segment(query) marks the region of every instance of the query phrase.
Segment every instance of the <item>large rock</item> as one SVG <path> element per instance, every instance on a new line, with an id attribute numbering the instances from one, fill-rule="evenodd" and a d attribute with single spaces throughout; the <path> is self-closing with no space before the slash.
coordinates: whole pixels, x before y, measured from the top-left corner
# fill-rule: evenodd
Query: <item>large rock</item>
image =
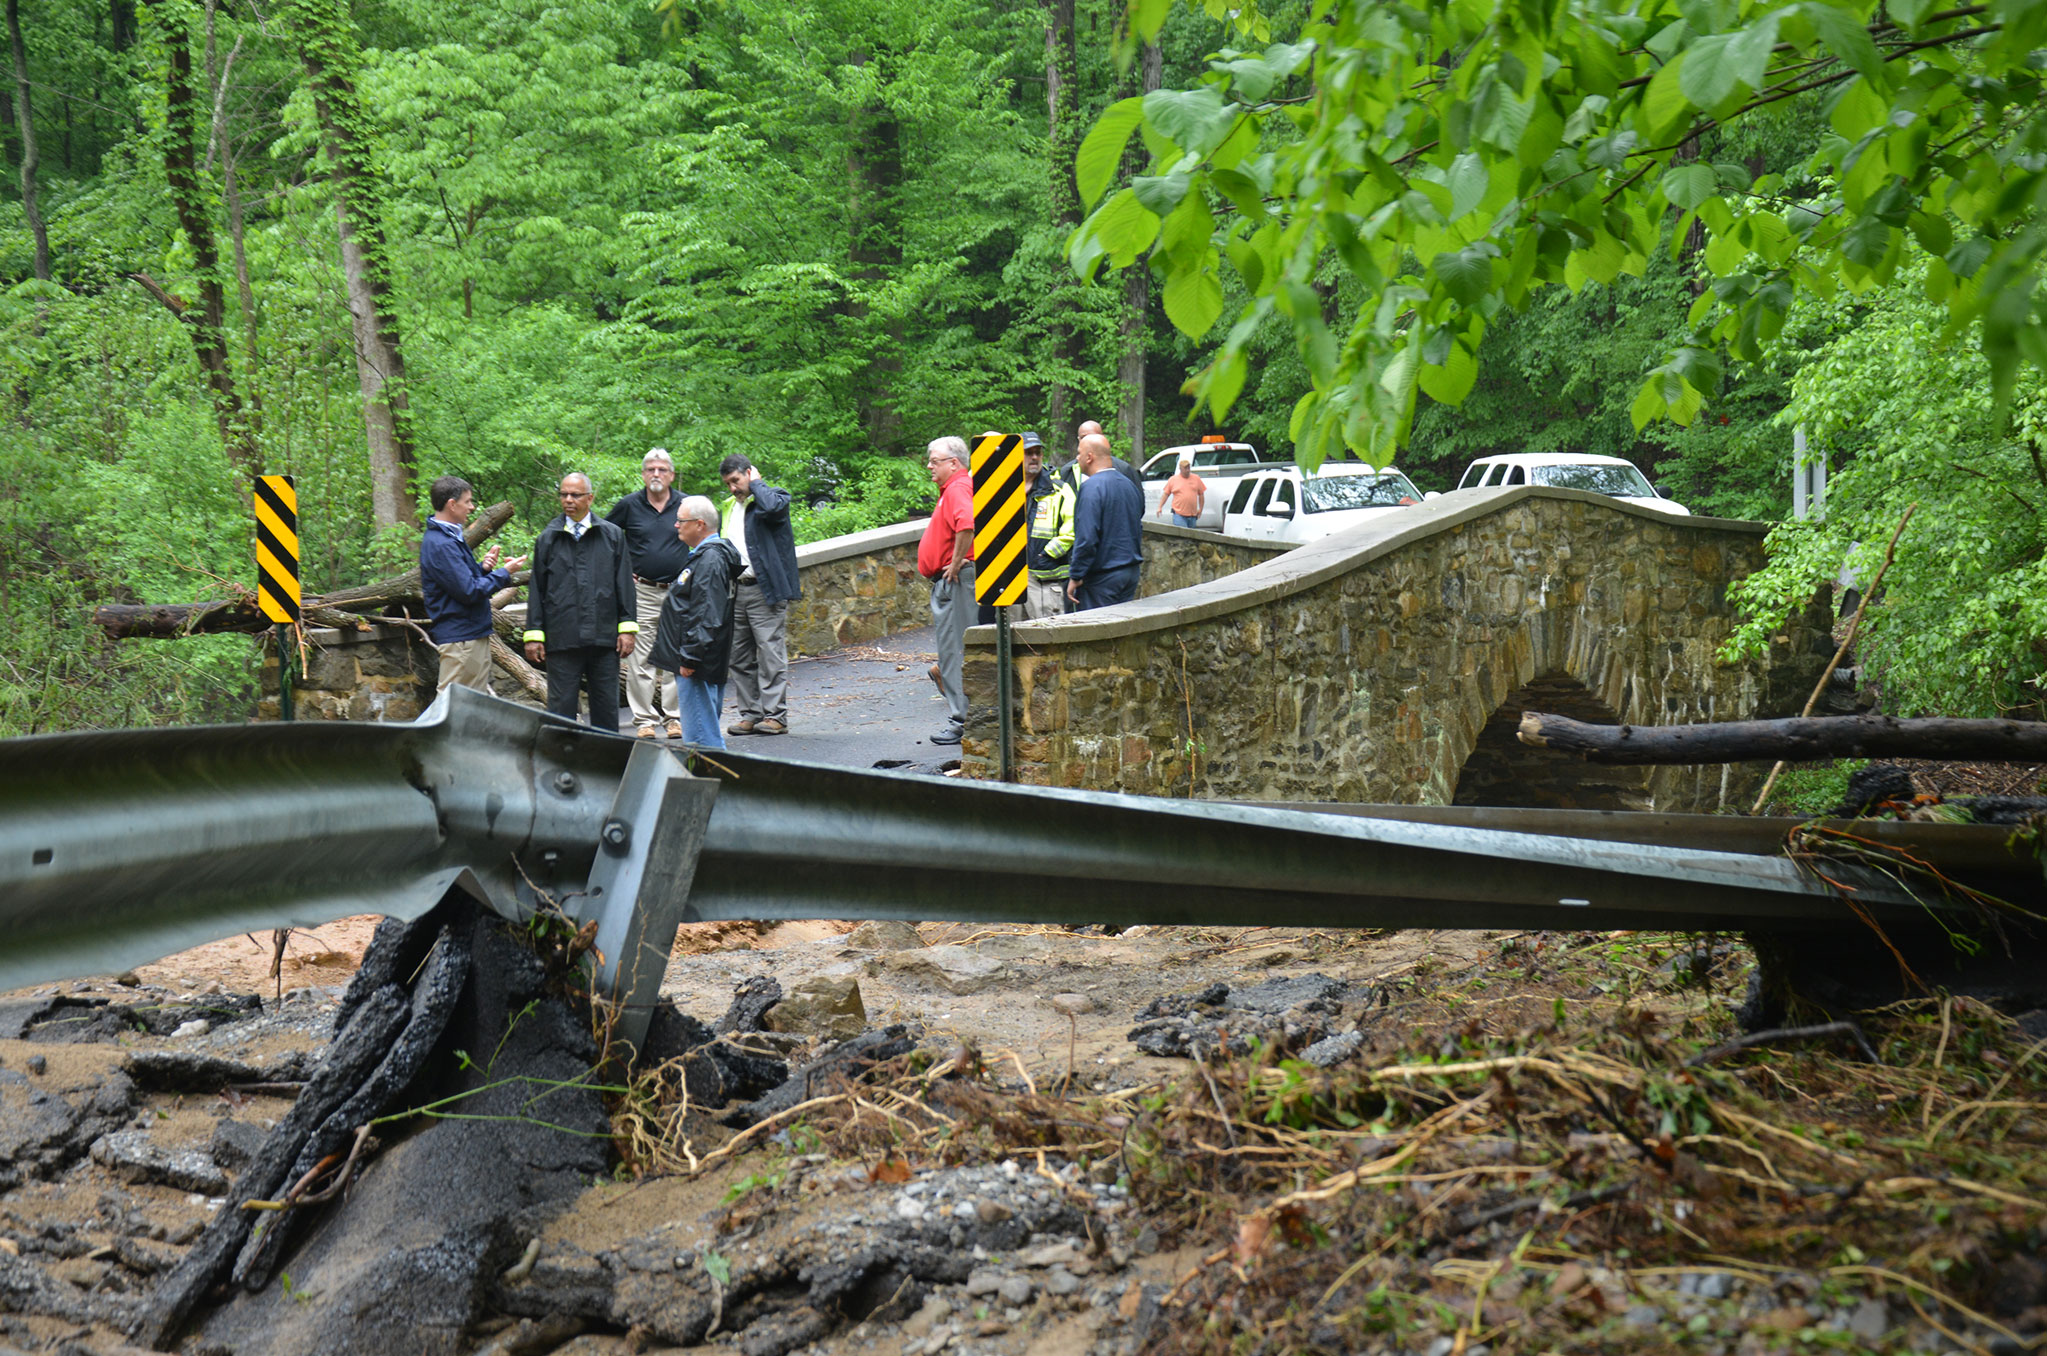
<path id="1" fill-rule="evenodd" d="M 864 964 L 868 974 L 891 976 L 899 984 L 935 987 L 954 994 L 967 995 L 985 991 L 1013 981 L 1013 973 L 1005 961 L 970 948 L 950 944 L 930 947 L 913 952 L 885 953 L 871 958 Z"/>
<path id="2" fill-rule="evenodd" d="M 800 982 L 765 1015 L 768 1030 L 832 1040 L 848 1040 L 866 1027 L 866 1015 L 858 983 L 854 979 L 818 976 Z"/>
<path id="3" fill-rule="evenodd" d="M 229 1180 L 208 1154 L 190 1150 L 172 1149 L 153 1143 L 147 1130 L 121 1130 L 97 1138 L 90 1147 L 91 1158 L 126 1183 L 152 1183 L 209 1196 L 224 1196 L 229 1188 Z"/>
<path id="4" fill-rule="evenodd" d="M 871 952 L 890 952 L 922 949 L 926 943 L 913 924 L 898 920 L 870 920 L 860 924 L 844 938 L 844 944 L 848 949 Z"/>
<path id="5" fill-rule="evenodd" d="M 132 1080 L 115 1069 L 120 1052 L 100 1052 L 87 1047 L 44 1058 L 46 1072 L 39 1074 L 10 1066 L 0 1067 L 0 1191 L 23 1182 L 52 1176 L 84 1157 L 95 1140 L 125 1125 L 139 1096 Z"/>

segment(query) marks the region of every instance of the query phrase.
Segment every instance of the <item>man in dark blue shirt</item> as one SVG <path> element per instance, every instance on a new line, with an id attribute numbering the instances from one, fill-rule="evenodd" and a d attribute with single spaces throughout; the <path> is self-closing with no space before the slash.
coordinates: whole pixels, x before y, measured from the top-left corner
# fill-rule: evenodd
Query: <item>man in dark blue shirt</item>
<path id="1" fill-rule="evenodd" d="M 1118 474 L 1108 440 L 1098 433 L 1081 438 L 1076 461 L 1086 477 L 1079 490 L 1075 515 L 1075 536 L 1068 592 L 1079 610 L 1114 605 L 1135 598 L 1142 557 L 1142 522 L 1144 503 L 1142 494 L 1125 476 Z"/>
<path id="2" fill-rule="evenodd" d="M 652 633 L 670 586 L 683 570 L 689 554 L 677 537 L 677 510 L 681 497 L 672 492 L 676 473 L 672 458 L 664 448 L 650 448 L 642 462 L 643 489 L 620 498 L 605 517 L 624 532 L 631 561 L 637 623 L 643 633 Z M 674 674 L 657 672 L 648 660 L 649 651 L 641 646 L 626 665 L 626 691 L 637 738 L 683 737 Z"/>
<path id="3" fill-rule="evenodd" d="M 443 476 L 433 481 L 428 495 L 434 512 L 425 527 L 420 548 L 422 592 L 428 615 L 428 628 L 440 658 L 438 691 L 456 683 L 487 692 L 492 628 L 491 595 L 511 584 L 511 573 L 525 564 L 525 558 L 514 558 L 499 566 L 499 546 L 493 545 L 480 565 L 466 542 L 464 528 L 476 507 L 473 488 L 461 477 Z"/>

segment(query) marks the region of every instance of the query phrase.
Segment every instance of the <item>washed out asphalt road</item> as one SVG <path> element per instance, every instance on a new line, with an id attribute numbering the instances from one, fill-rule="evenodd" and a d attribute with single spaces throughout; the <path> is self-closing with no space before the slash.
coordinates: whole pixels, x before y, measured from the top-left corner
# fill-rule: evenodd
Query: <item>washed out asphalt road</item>
<path id="1" fill-rule="evenodd" d="M 849 647 L 810 657 L 792 657 L 789 681 L 789 733 L 777 736 L 725 736 L 729 748 L 772 757 L 863 768 L 879 765 L 935 768 L 958 758 L 958 745 L 934 745 L 930 738 L 948 725 L 945 703 L 927 671 L 936 658 L 932 627 L 896 633 L 867 645 Z M 728 726 L 739 718 L 729 683 L 721 726 Z M 622 710 L 622 728 L 631 733 L 631 714 Z"/>

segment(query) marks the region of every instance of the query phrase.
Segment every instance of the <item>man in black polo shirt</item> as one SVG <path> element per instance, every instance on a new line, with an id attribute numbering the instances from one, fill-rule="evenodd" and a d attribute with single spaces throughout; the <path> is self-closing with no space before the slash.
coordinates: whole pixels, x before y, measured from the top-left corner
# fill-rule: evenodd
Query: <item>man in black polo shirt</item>
<path id="1" fill-rule="evenodd" d="M 671 491 L 676 469 L 666 449 L 656 447 L 643 457 L 643 489 L 621 498 L 605 517 L 624 531 L 631 563 L 638 625 L 649 636 L 654 632 L 670 585 L 680 573 L 688 553 L 677 538 L 677 512 L 681 499 Z M 652 646 L 641 646 L 627 662 L 626 689 L 637 738 L 682 738 L 675 674 L 658 672 L 650 663 Z"/>

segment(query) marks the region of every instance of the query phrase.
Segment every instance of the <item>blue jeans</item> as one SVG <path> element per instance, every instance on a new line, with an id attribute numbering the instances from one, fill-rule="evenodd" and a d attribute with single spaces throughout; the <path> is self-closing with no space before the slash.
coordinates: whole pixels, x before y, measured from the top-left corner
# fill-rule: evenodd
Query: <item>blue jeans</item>
<path id="1" fill-rule="evenodd" d="M 723 703 L 723 685 L 688 677 L 678 677 L 677 691 L 684 742 L 693 746 L 719 750 L 726 750 L 721 728 L 721 714 Z"/>
<path id="2" fill-rule="evenodd" d="M 1185 515 L 1174 512 L 1172 517 L 1176 524 L 1188 528 L 1194 528 L 1198 526 L 1199 515 Z"/>

